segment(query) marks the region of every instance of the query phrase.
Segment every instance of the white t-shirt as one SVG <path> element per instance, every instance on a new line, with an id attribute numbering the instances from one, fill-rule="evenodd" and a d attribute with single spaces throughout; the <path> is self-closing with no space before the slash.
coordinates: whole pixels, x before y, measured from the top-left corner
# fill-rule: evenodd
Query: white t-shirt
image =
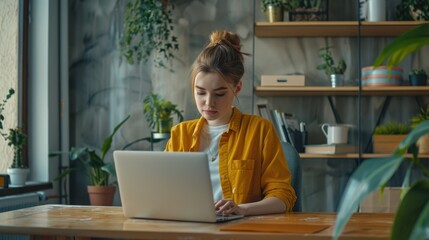
<path id="1" fill-rule="evenodd" d="M 216 126 L 210 126 L 207 124 L 205 124 L 202 132 L 200 138 L 200 151 L 207 152 L 208 156 L 209 166 L 212 185 L 214 201 L 217 201 L 223 199 L 222 188 L 221 188 L 219 172 L 219 154 L 218 156 L 219 144 L 220 138 L 223 133 L 227 131 L 228 127 L 228 124 L 224 125 Z"/>

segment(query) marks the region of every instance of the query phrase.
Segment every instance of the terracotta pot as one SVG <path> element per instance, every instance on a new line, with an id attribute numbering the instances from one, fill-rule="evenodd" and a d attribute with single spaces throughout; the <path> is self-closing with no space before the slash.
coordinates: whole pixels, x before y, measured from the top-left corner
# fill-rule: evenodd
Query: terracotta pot
<path id="1" fill-rule="evenodd" d="M 87 186 L 88 193 L 90 198 L 90 204 L 94 206 L 112 206 L 113 202 L 114 195 L 116 190 L 116 188 L 113 184 L 109 186 Z"/>
<path id="2" fill-rule="evenodd" d="M 428 154 L 429 152 L 429 134 L 423 135 L 425 136 L 420 137 L 416 144 L 419 148 L 419 154 Z"/>

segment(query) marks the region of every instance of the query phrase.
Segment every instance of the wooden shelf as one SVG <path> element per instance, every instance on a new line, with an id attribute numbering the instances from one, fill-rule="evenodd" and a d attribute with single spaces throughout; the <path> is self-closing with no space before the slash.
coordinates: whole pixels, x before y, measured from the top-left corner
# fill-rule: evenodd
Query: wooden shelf
<path id="1" fill-rule="evenodd" d="M 329 159 L 355 159 L 359 158 L 359 154 L 358 153 L 344 154 L 314 154 L 304 153 L 300 153 L 301 160 L 302 159 L 306 159 L 317 158 L 324 159 L 322 158 Z"/>
<path id="2" fill-rule="evenodd" d="M 51 182 L 27 182 L 25 186 L 18 187 L 0 188 L 0 196 L 7 196 L 19 194 L 34 192 L 52 189 L 53 185 Z"/>
<path id="3" fill-rule="evenodd" d="M 329 86 L 314 86 L 292 87 L 278 87 L 256 86 L 254 92 L 256 96 L 270 97 L 275 96 L 351 96 L 356 95 L 357 97 L 359 91 L 358 87 L 350 86 L 339 87 L 333 88 Z"/>
<path id="4" fill-rule="evenodd" d="M 298 96 L 359 96 L 359 87 L 355 86 L 349 86 L 339 87 L 333 88 L 329 86 L 314 86 L 292 87 L 278 87 L 256 86 L 254 90 L 254 95 L 262 97 L 268 97 L 287 96 L 291 97 Z M 366 96 L 429 96 L 429 86 L 391 86 L 387 87 L 362 87 L 361 95 Z"/>
<path id="5" fill-rule="evenodd" d="M 397 36 L 410 29 L 422 23 L 428 23 L 425 21 L 395 21 L 373 22 L 342 21 L 324 21 L 302 22 L 292 22 L 289 21 L 285 22 L 276 22 L 272 23 L 266 22 L 255 22 L 255 35 L 258 37 L 359 37 L 357 36 L 366 37 L 392 37 Z"/>

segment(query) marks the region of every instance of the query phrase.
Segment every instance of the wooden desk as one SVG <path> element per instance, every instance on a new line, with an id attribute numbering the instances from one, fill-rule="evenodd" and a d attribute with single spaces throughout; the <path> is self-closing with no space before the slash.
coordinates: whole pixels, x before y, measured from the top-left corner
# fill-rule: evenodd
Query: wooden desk
<path id="1" fill-rule="evenodd" d="M 133 239 L 249 239 L 283 239 L 331 239 L 336 213 L 297 213 L 248 217 L 242 219 L 220 224 L 135 219 L 128 219 L 123 216 L 121 207 L 103 207 L 59 205 L 43 205 L 35 207 L 8 212 L 0 213 L 0 233 L 4 233 L 57 236 L 57 239 L 64 239 L 64 236 L 71 236 L 82 237 L 86 236 L 110 238 Z M 375 214 L 361 213 L 354 215 L 344 231 L 341 239 L 387 239 L 389 236 L 394 214 Z M 307 234 L 258 232 L 224 231 L 220 228 L 242 223 L 271 223 L 313 225 L 328 225 L 329 227 L 319 232 Z"/>

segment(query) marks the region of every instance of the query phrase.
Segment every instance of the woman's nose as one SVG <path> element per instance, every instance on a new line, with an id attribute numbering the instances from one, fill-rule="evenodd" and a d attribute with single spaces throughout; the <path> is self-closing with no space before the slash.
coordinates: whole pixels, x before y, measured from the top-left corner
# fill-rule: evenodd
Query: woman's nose
<path id="1" fill-rule="evenodd" d="M 214 99 L 212 95 L 208 94 L 206 100 L 206 105 L 212 107 L 215 105 Z"/>

